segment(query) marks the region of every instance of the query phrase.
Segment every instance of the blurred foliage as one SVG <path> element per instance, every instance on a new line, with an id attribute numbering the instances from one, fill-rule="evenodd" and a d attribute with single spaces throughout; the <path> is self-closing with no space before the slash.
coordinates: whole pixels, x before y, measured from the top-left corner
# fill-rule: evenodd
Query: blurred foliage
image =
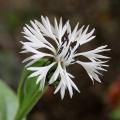
<path id="1" fill-rule="evenodd" d="M 3 80 L 0 80 L 0 120 L 14 120 L 15 115 L 18 108 L 18 100 L 14 92 L 6 85 L 1 81 Z"/>
<path id="2" fill-rule="evenodd" d="M 113 120 L 120 120 L 120 106 L 116 106 L 118 107 L 114 109 L 110 115 Z"/>
<path id="3" fill-rule="evenodd" d="M 20 64 L 19 64 L 17 59 L 15 55 L 12 53 L 7 51 L 5 52 L 0 52 L 0 65 L 2 69 L 1 71 L 0 69 L 0 77 L 9 84 L 15 88 L 16 88 L 19 78 L 20 74 L 21 68 Z"/>
<path id="4" fill-rule="evenodd" d="M 108 104 L 112 109 L 110 113 L 110 117 L 114 120 L 120 120 L 120 76 L 119 76 L 116 81 L 112 83 L 107 93 L 106 99 Z"/>

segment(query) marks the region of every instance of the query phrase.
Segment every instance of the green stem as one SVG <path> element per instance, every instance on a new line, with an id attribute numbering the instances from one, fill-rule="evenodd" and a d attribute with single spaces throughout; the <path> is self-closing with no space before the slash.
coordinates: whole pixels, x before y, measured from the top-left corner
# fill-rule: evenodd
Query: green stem
<path id="1" fill-rule="evenodd" d="M 39 100 L 47 89 L 48 87 L 48 85 L 46 85 L 43 91 L 40 91 L 39 89 L 39 85 L 36 85 L 36 78 L 34 78 L 34 80 L 32 80 L 28 79 L 28 77 L 30 74 L 30 72 L 24 69 L 22 74 L 18 88 L 17 94 L 19 101 L 19 107 L 14 120 L 23 120 L 27 115 L 29 113 Z M 28 88 L 31 87 L 32 86 L 32 88 L 30 88 L 34 91 L 28 91 L 26 94 L 24 90 L 26 87 Z M 29 82 L 30 82 L 30 84 L 31 86 L 29 86 Z M 27 84 L 28 86 L 26 86 Z"/>
<path id="2" fill-rule="evenodd" d="M 23 88 L 24 86 L 25 80 L 26 80 L 30 73 L 30 72 L 25 70 L 24 68 L 22 72 L 22 73 L 19 84 L 17 91 L 17 95 L 19 99 L 19 102 L 21 102 L 21 98 L 20 100 L 22 93 L 21 95 L 22 89 L 25 89 Z"/>
<path id="3" fill-rule="evenodd" d="M 25 118 L 32 109 L 36 104 L 42 96 L 47 89 L 48 87 L 48 85 L 46 85 L 43 91 L 40 91 L 39 87 L 40 86 L 36 84 L 36 79 L 38 78 L 34 77 L 36 78 L 28 78 L 28 77 L 31 73 L 31 72 L 26 70 L 25 68 L 22 73 L 22 74 L 18 88 L 17 94 L 19 101 L 19 107 L 14 120 L 23 120 L 23 119 L 25 120 Z M 36 65 L 33 66 L 43 66 L 43 65 L 48 63 L 48 59 L 46 62 L 46 60 L 42 60 L 40 61 L 34 64 Z"/>
<path id="4" fill-rule="evenodd" d="M 14 120 L 21 120 L 25 117 L 27 116 L 27 115 L 40 99 L 47 89 L 48 87 L 47 85 L 44 89 L 44 91 L 40 93 L 41 92 L 37 92 L 33 95 L 35 96 L 31 96 L 33 97 L 28 101 L 26 101 L 26 104 L 24 108 L 23 106 L 24 109 L 20 109 L 23 107 L 21 106 L 21 108 L 20 107 L 16 115 Z M 27 114 L 26 113 L 27 110 Z"/>

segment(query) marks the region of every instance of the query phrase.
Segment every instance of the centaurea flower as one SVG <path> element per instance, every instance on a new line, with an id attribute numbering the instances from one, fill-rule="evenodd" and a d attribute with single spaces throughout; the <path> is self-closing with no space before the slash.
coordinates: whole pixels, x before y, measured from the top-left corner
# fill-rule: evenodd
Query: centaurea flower
<path id="1" fill-rule="evenodd" d="M 89 33 L 88 30 L 89 26 L 85 27 L 86 26 L 82 26 L 79 30 L 78 28 L 79 24 L 76 25 L 73 31 L 72 32 L 71 27 L 69 23 L 69 19 L 63 26 L 62 17 L 58 23 L 55 17 L 54 22 L 54 27 L 49 21 L 48 17 L 45 17 L 41 16 L 41 21 L 43 22 L 36 21 L 38 20 L 31 21 L 31 26 L 27 25 L 24 28 L 24 37 L 28 40 L 24 42 L 20 42 L 23 44 L 22 50 L 23 49 L 22 53 L 32 53 L 32 55 L 24 60 L 23 62 L 28 62 L 26 66 L 28 71 L 32 71 L 31 75 L 28 77 L 37 77 L 36 83 L 38 84 L 39 82 L 40 86 L 40 89 L 43 90 L 46 82 L 48 82 L 49 85 L 53 84 L 57 81 L 59 82 L 56 88 L 54 93 L 56 93 L 60 90 L 61 97 L 63 100 L 65 93 L 66 89 L 68 89 L 71 98 L 73 95 L 73 87 L 76 91 L 80 92 L 76 85 L 75 84 L 72 79 L 75 77 L 71 74 L 67 72 L 67 67 L 76 63 L 80 65 L 84 68 L 91 79 L 94 83 L 94 80 L 101 82 L 99 78 L 99 75 L 101 75 L 100 71 L 106 71 L 106 69 L 102 67 L 109 65 L 104 64 L 108 61 L 106 60 L 101 60 L 104 59 L 108 59 L 110 58 L 100 54 L 100 53 L 104 51 L 108 51 L 111 49 L 106 49 L 107 45 L 101 46 L 93 50 L 85 52 L 79 52 L 79 48 L 84 44 L 89 42 L 95 38 L 93 34 L 95 30 L 96 29 L 92 29 Z M 37 66 L 31 66 L 35 63 L 39 61 L 44 58 L 52 58 L 53 60 L 49 65 L 43 66 L 41 67 Z M 52 68 L 55 67 L 55 69 L 49 80 L 50 81 L 46 81 L 46 77 L 51 68 Z M 90 60 L 86 62 L 85 62 L 75 59 L 79 56 L 83 56 Z M 43 48 L 48 50 L 49 52 L 42 51 Z"/>

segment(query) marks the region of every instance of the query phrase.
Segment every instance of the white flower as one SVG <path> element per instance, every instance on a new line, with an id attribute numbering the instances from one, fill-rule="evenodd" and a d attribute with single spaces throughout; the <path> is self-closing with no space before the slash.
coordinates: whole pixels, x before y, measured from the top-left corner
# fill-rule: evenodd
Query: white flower
<path id="1" fill-rule="evenodd" d="M 42 91 L 43 89 L 46 81 L 46 77 L 50 69 L 54 66 L 55 70 L 48 82 L 50 84 L 52 84 L 57 81 L 59 82 L 54 93 L 56 93 L 60 90 L 61 97 L 63 100 L 65 93 L 66 89 L 68 89 L 71 98 L 73 95 L 73 87 L 76 91 L 80 92 L 79 91 L 77 87 L 71 79 L 75 77 L 74 76 L 67 72 L 67 66 L 71 65 L 76 63 L 80 65 L 84 68 L 91 79 L 94 83 L 94 80 L 101 82 L 99 78 L 99 75 L 101 75 L 100 71 L 106 71 L 106 69 L 102 67 L 107 66 L 109 66 L 104 63 L 108 62 L 106 60 L 102 61 L 101 59 L 106 59 L 110 58 L 100 54 L 100 53 L 104 51 L 108 51 L 111 49 L 106 49 L 107 45 L 99 47 L 93 50 L 79 53 L 78 48 L 82 45 L 86 43 L 91 41 L 96 36 L 93 36 L 95 29 L 92 29 L 89 33 L 88 30 L 89 26 L 86 27 L 82 26 L 79 30 L 78 28 L 78 24 L 77 24 L 72 32 L 71 27 L 68 20 L 63 26 L 62 17 L 58 23 L 55 17 L 54 22 L 54 26 L 50 23 L 48 17 L 45 17 L 41 16 L 41 18 L 42 22 L 38 22 L 36 19 L 34 22 L 32 20 L 31 23 L 32 26 L 26 25 L 26 27 L 24 27 L 24 37 L 28 40 L 24 42 L 20 42 L 23 44 L 22 50 L 23 49 L 22 53 L 31 53 L 32 55 L 24 60 L 23 62 L 28 62 L 26 66 L 28 71 L 29 70 L 33 72 L 32 73 L 29 77 L 37 77 L 37 79 L 36 84 L 40 83 L 40 87 Z M 38 67 L 32 66 L 30 65 L 32 65 L 44 57 L 51 58 L 54 60 L 48 65 L 42 67 L 36 66 Z M 89 59 L 89 61 L 87 62 L 83 62 L 75 59 L 79 56 L 83 56 Z M 40 49 L 44 49 L 43 48 L 48 50 L 50 52 L 44 52 Z"/>

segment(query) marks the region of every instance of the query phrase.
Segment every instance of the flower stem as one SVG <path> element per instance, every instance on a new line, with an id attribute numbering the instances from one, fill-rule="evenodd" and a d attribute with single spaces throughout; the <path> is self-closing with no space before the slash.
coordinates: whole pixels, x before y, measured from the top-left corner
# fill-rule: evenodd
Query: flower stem
<path id="1" fill-rule="evenodd" d="M 32 109 L 40 99 L 47 89 L 48 88 L 48 84 L 47 86 L 46 84 L 43 91 L 40 91 L 39 85 L 36 84 L 36 78 L 30 79 L 28 77 L 30 74 L 30 72 L 24 69 L 22 75 L 18 88 L 17 97 L 18 95 L 19 103 L 19 107 L 15 117 L 14 120 L 25 120 L 26 117 Z"/>
<path id="2" fill-rule="evenodd" d="M 25 103 L 25 107 L 23 107 L 23 105 L 20 106 L 14 120 L 23 120 L 21 119 L 25 120 L 22 118 L 25 118 L 27 115 L 36 104 L 40 99 L 47 89 L 48 87 L 47 85 L 44 89 L 44 91 L 40 93 L 41 92 L 37 92 L 33 95 L 35 96 L 31 96 L 33 97 L 28 101 L 25 101 L 26 105 Z M 23 108 L 23 109 L 22 110 L 22 108 Z M 27 111 L 27 112 L 26 113 L 26 111 Z"/>

